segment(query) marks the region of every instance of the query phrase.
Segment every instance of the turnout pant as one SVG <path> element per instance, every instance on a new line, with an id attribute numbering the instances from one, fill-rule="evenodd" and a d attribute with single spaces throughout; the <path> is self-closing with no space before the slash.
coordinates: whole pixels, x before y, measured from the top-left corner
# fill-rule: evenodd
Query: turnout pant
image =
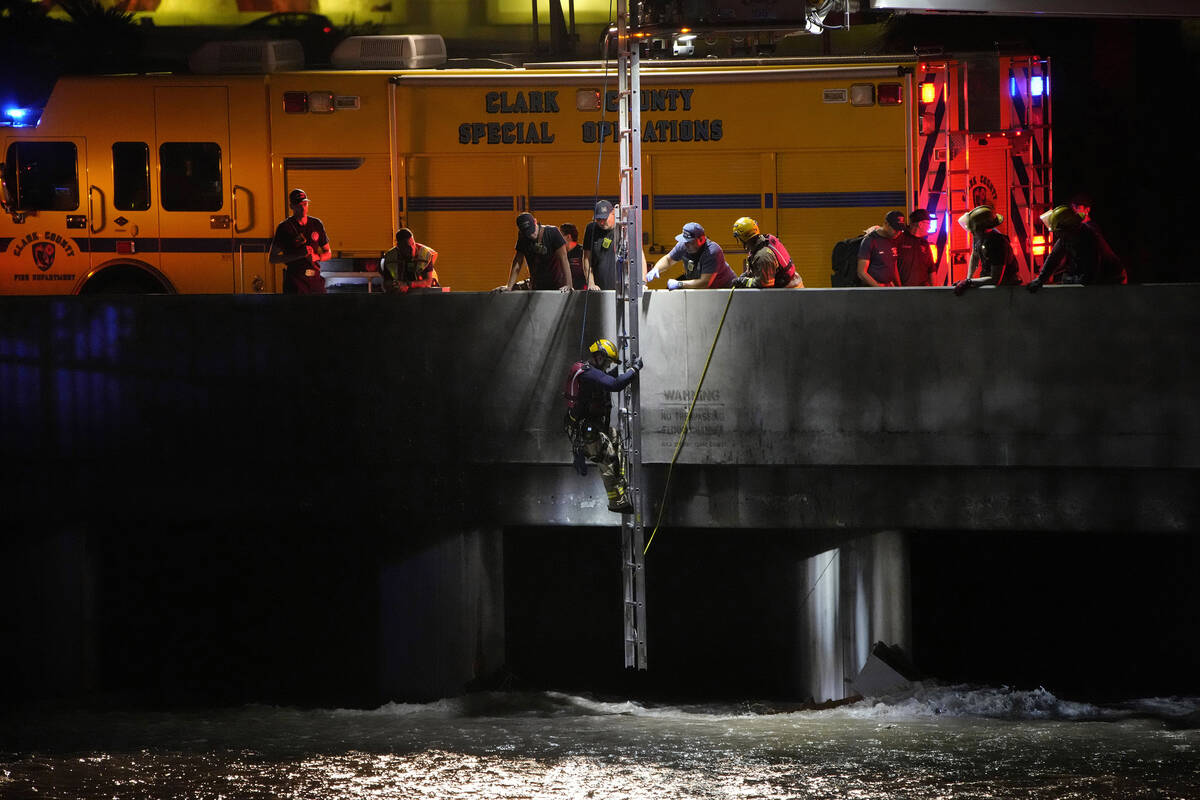
<path id="1" fill-rule="evenodd" d="M 621 456 L 621 447 L 619 438 L 611 428 L 593 428 L 581 439 L 581 448 L 588 460 L 598 465 L 607 494 L 610 508 L 625 501 L 627 489 Z"/>

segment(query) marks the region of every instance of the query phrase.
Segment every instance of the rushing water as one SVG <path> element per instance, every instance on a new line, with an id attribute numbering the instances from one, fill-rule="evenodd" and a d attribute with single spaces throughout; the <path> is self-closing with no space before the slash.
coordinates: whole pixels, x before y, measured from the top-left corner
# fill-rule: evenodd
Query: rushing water
<path id="1" fill-rule="evenodd" d="M 423 705 L 390 704 L 372 711 L 291 709 L 255 706 L 232 710 L 181 713 L 143 712 L 42 713 L 0 716 L 0 798 L 128 799 L 219 798 L 825 798 L 1200 798 L 1200 698 L 1145 700 L 1112 708 L 1060 701 L 1048 692 L 923 685 L 902 696 L 819 711 L 784 711 L 758 706 L 652 706 L 631 702 L 604 702 L 556 693 L 475 695 Z"/>

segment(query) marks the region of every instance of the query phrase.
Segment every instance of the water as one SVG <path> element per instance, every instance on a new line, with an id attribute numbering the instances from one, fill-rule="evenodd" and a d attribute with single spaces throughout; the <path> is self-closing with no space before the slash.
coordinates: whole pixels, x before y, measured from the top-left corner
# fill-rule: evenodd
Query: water
<path id="1" fill-rule="evenodd" d="M 0 798 L 130 799 L 135 798 L 366 798 L 557 798 L 611 800 L 631 798 L 1117 798 L 1200 798 L 1200 698 L 1145 700 L 1109 708 L 1062 701 L 1047 692 L 923 685 L 904 695 L 819 711 L 783 711 L 762 706 L 654 706 L 631 702 L 606 702 L 556 693 L 482 694 L 424 705 L 390 704 L 375 710 L 303 710 L 254 706 L 231 710 L 181 713 L 117 712 L 11 714 L 0 718 Z"/>

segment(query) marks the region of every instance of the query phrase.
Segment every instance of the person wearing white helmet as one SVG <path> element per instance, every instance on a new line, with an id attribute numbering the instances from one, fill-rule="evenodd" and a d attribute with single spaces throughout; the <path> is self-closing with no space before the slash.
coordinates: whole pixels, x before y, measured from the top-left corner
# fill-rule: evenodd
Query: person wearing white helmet
<path id="1" fill-rule="evenodd" d="M 1039 273 L 1026 287 L 1031 291 L 1037 291 L 1044 283 L 1055 282 L 1066 284 L 1127 284 L 1127 275 L 1122 264 L 1103 238 L 1094 228 L 1086 224 L 1083 217 L 1070 205 L 1060 205 L 1043 214 L 1040 219 L 1054 235 L 1054 243 Z"/>
<path id="2" fill-rule="evenodd" d="M 761 233 L 757 220 L 749 217 L 742 217 L 735 221 L 732 232 L 735 239 L 745 247 L 748 255 L 741 275 L 734 279 L 733 286 L 737 288 L 804 288 L 803 280 L 796 270 L 793 260 L 784 246 L 775 235 Z"/>
<path id="3" fill-rule="evenodd" d="M 569 371 L 564 394 L 567 404 L 567 411 L 564 426 L 573 448 L 575 469 L 582 475 L 587 475 L 586 460 L 597 464 L 607 493 L 609 510 L 618 513 L 634 513 L 634 507 L 629 497 L 621 456 L 621 439 L 611 426 L 612 393 L 623 390 L 643 368 L 642 360 L 636 357 L 630 368 L 623 373 L 619 371 L 617 349 L 611 340 L 604 338 L 595 341 L 589 348 L 587 360 L 575 362 Z"/>
<path id="4" fill-rule="evenodd" d="M 959 296 L 969 288 L 993 285 L 1017 285 L 1021 284 L 1018 263 L 1007 238 L 995 229 L 1004 222 L 1003 216 L 995 213 L 991 206 L 981 205 L 964 214 L 957 222 L 972 235 L 972 251 L 968 266 L 968 277 L 954 284 L 954 293 Z"/>

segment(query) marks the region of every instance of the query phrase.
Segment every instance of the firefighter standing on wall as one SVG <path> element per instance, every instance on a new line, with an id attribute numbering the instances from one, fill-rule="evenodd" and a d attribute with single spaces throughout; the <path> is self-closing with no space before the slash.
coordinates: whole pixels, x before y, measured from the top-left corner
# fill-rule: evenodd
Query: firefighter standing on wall
<path id="1" fill-rule="evenodd" d="M 620 438 L 611 426 L 611 393 L 623 390 L 636 376 L 643 366 L 640 357 L 623 374 L 618 371 L 616 347 L 610 339 L 599 339 L 590 346 L 587 361 L 575 362 L 568 377 L 565 395 L 568 407 L 565 425 L 573 447 L 575 469 L 586 476 L 586 459 L 598 465 L 607 493 L 609 510 L 618 513 L 634 513 L 634 507 L 630 499 L 622 464 Z"/>
<path id="2" fill-rule="evenodd" d="M 325 281 L 320 272 L 320 262 L 331 259 L 331 250 L 326 232 L 320 219 L 308 215 L 309 201 L 303 189 L 293 189 L 289 194 L 289 203 L 293 214 L 278 225 L 271 244 L 269 259 L 272 264 L 286 264 L 283 286 L 283 294 L 326 294 Z"/>
<path id="3" fill-rule="evenodd" d="M 733 237 L 746 248 L 748 254 L 743 273 L 734 280 L 732 286 L 740 288 L 805 288 L 802 279 L 795 269 L 794 263 L 783 244 L 773 235 L 761 233 L 757 221 L 748 217 L 741 217 L 733 224 Z"/>

